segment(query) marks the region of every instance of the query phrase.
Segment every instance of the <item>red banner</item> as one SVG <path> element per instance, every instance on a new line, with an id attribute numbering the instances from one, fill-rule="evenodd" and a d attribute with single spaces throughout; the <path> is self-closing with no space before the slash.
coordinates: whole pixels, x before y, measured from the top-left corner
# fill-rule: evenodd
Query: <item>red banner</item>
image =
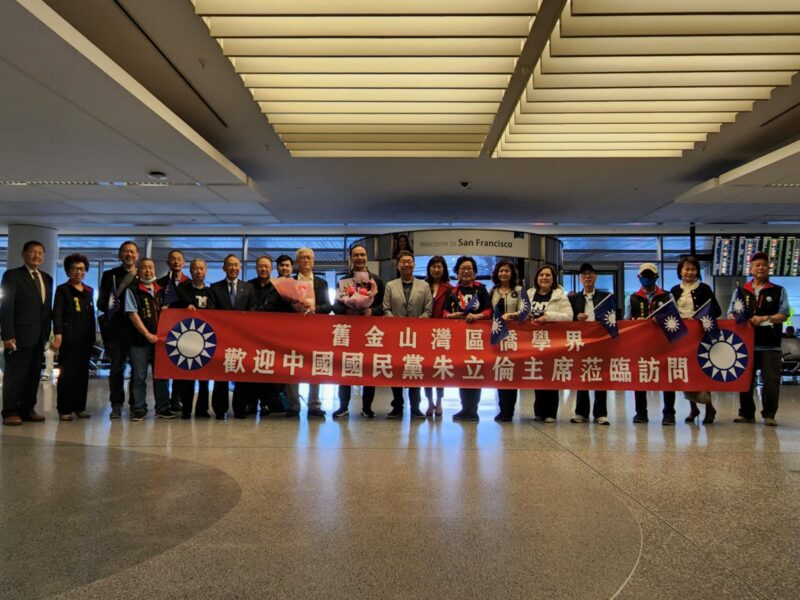
<path id="1" fill-rule="evenodd" d="M 296 382 L 415 387 L 419 386 L 560 389 L 724 391 L 746 391 L 752 376 L 753 327 L 720 320 L 720 333 L 704 337 L 699 320 L 687 320 L 688 335 L 670 344 L 658 326 L 650 320 L 619 321 L 619 336 L 612 339 L 598 323 L 574 322 L 550 323 L 543 325 L 509 323 L 510 335 L 498 346 L 490 344 L 490 320 L 470 324 L 457 320 L 369 317 L 226 311 L 193 311 L 172 309 L 163 311 L 159 322 L 155 372 L 159 378 L 271 382 Z"/>

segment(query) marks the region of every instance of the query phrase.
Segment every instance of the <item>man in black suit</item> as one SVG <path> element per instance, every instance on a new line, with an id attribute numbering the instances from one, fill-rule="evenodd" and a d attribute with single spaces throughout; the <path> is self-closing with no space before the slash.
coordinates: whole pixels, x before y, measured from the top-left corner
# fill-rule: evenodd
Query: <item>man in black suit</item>
<path id="1" fill-rule="evenodd" d="M 104 272 L 101 278 L 97 307 L 101 314 L 99 321 L 105 349 L 108 353 L 111 360 L 109 378 L 109 398 L 111 406 L 110 419 L 120 418 L 125 399 L 124 382 L 125 365 L 130 359 L 130 345 L 136 334 L 134 327 L 123 308 L 127 288 L 132 284 L 136 277 L 139 254 L 138 246 L 135 242 L 128 240 L 119 245 L 118 256 L 121 262 L 119 266 Z"/>
<path id="2" fill-rule="evenodd" d="M 45 420 L 44 416 L 35 412 L 36 397 L 40 379 L 44 345 L 49 336 L 51 326 L 53 281 L 50 275 L 39 270 L 44 258 L 45 248 L 39 241 L 27 241 L 22 250 L 23 266 L 7 270 L 2 279 L 2 302 L 0 306 L 0 336 L 3 342 L 5 361 L 2 416 L 4 425 L 18 426 L 24 421 L 40 422 Z"/>
<path id="3" fill-rule="evenodd" d="M 224 260 L 223 269 L 226 274 L 226 278 L 211 285 L 209 300 L 210 308 L 221 310 L 251 311 L 256 309 L 257 300 L 255 291 L 252 285 L 238 279 L 241 269 L 241 262 L 237 256 L 230 254 Z M 228 389 L 228 381 L 215 381 L 212 396 L 212 406 L 217 420 L 225 419 L 229 408 Z M 234 417 L 239 418 L 246 418 L 246 392 L 247 386 L 241 386 L 237 384 L 234 389 L 233 402 Z"/>
<path id="4" fill-rule="evenodd" d="M 172 249 L 168 254 L 166 263 L 170 271 L 160 278 L 156 282 L 161 291 L 161 309 L 166 307 L 185 308 L 179 296 L 178 287 L 189 279 L 183 272 L 185 264 L 185 258 L 182 251 L 178 249 Z M 180 380 L 174 380 L 169 384 L 171 389 L 170 400 L 170 411 L 177 412 L 182 410 L 183 397 L 188 391 L 188 387 Z"/>
<path id="5" fill-rule="evenodd" d="M 585 263 L 580 266 L 579 273 L 581 282 L 583 286 L 583 290 L 569 296 L 575 321 L 595 321 L 594 309 L 602 301 L 609 296 L 610 292 L 597 290 L 595 286 L 597 278 L 597 273 L 591 264 Z M 571 423 L 583 423 L 589 421 L 589 390 L 579 390 L 576 397 L 575 414 L 571 419 Z M 607 392 L 602 390 L 595 390 L 595 399 L 593 411 L 594 422 L 603 425 L 609 425 L 607 414 Z"/>

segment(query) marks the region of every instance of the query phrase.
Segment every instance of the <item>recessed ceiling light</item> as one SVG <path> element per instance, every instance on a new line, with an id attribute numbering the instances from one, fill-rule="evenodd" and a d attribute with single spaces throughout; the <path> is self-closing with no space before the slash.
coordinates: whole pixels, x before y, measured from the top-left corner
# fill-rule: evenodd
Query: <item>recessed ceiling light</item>
<path id="1" fill-rule="evenodd" d="M 147 174 L 149 178 L 157 181 L 163 181 L 167 180 L 167 176 L 164 172 L 158 171 L 151 171 Z"/>

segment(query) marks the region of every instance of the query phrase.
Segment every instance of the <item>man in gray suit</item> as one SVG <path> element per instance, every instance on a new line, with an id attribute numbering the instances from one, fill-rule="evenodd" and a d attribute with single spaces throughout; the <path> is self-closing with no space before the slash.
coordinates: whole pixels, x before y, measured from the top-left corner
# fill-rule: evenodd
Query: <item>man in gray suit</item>
<path id="1" fill-rule="evenodd" d="M 5 362 L 2 417 L 4 425 L 12 426 L 21 425 L 23 421 L 41 422 L 45 420 L 44 416 L 35 412 L 36 397 L 39 385 L 44 345 L 50 334 L 52 309 L 52 291 L 53 281 L 50 275 L 39 270 L 44 258 L 45 248 L 39 241 L 27 241 L 22 249 L 23 266 L 7 270 L 2 279 L 2 302 L 0 306 L 0 336 L 3 342 Z"/>
<path id="2" fill-rule="evenodd" d="M 433 300 L 429 285 L 425 281 L 413 278 L 415 263 L 413 253 L 406 251 L 401 251 L 397 257 L 400 278 L 391 281 L 386 284 L 383 302 L 383 312 L 386 317 L 408 317 L 431 318 Z M 392 387 L 393 398 L 392 403 L 392 410 L 386 417 L 390 419 L 403 418 L 403 387 Z M 412 418 L 424 419 L 425 415 L 419 409 L 421 396 L 419 387 L 408 387 Z"/>

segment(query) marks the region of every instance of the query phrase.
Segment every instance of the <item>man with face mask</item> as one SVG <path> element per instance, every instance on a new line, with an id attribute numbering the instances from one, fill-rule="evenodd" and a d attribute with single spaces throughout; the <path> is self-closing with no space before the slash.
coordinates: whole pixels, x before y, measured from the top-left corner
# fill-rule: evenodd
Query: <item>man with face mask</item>
<path id="1" fill-rule="evenodd" d="M 162 308 L 174 307 L 179 308 L 185 307 L 182 303 L 179 297 L 178 289 L 181 284 L 188 281 L 188 277 L 183 273 L 183 268 L 185 264 L 185 260 L 182 250 L 174 249 L 169 252 L 166 263 L 170 271 L 156 281 L 161 291 L 161 304 Z M 179 381 L 172 381 L 171 385 L 170 406 L 171 410 L 175 412 L 181 411 L 183 399 L 181 394 L 185 388 Z"/>
<path id="2" fill-rule="evenodd" d="M 131 421 L 142 421 L 147 414 L 146 387 L 148 368 L 154 366 L 155 348 L 158 338 L 156 334 L 161 307 L 160 288 L 156 282 L 154 261 L 149 258 L 142 258 L 139 262 L 136 279 L 126 291 L 124 310 L 133 325 L 136 333 L 131 341 L 130 350 L 132 369 L 132 410 Z M 155 412 L 157 418 L 173 419 L 175 415 L 170 411 L 167 380 L 153 378 L 153 392 L 155 400 Z"/>
<path id="3" fill-rule="evenodd" d="M 630 296 L 626 306 L 625 319 L 649 319 L 655 311 L 672 299 L 669 293 L 658 287 L 658 266 L 648 262 L 640 265 L 638 278 L 642 287 Z M 662 426 L 675 426 L 675 391 L 663 391 L 663 417 Z M 633 423 L 649 423 L 647 404 L 647 391 L 635 391 L 635 414 L 633 418 Z"/>

